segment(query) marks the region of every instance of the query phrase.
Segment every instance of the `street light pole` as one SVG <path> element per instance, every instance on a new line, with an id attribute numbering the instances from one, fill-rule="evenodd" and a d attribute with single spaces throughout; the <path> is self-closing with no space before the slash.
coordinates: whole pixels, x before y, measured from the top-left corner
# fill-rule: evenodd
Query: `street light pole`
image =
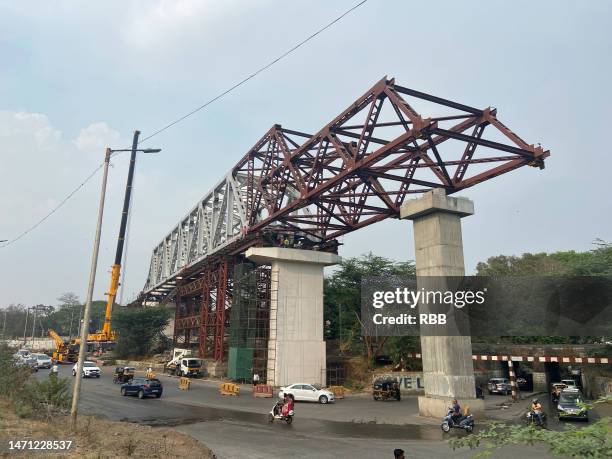
<path id="1" fill-rule="evenodd" d="M 83 367 L 87 342 L 92 300 L 96 273 L 103 217 L 105 197 L 108 173 L 108 168 L 111 155 L 111 149 L 107 147 L 105 155 L 104 166 L 97 224 L 93 249 L 89 280 L 85 306 L 84 316 L 80 331 L 80 343 L 76 374 L 72 400 L 70 425 L 72 431 L 76 431 L 78 405 L 82 376 Z"/>
<path id="2" fill-rule="evenodd" d="M 4 312 L 3 330 L 2 335 L 4 341 L 6 338 L 5 333 L 6 327 L 7 315 L 8 309 L 7 310 L 5 307 Z"/>
<path id="3" fill-rule="evenodd" d="M 35 307 L 33 307 L 33 320 L 32 331 L 31 342 L 32 350 L 34 350 L 34 336 L 35 332 L 36 318 L 37 308 Z"/>
<path id="4" fill-rule="evenodd" d="M 25 348 L 26 342 L 26 336 L 27 324 L 29 312 L 29 308 L 26 308 L 26 316 L 25 320 L 24 329 L 23 344 Z"/>
<path id="5" fill-rule="evenodd" d="M 138 149 L 138 139 L 141 131 L 134 131 L 132 148 L 127 150 L 112 150 L 108 147 L 106 151 L 97 225 L 92 257 L 88 289 L 80 331 L 80 342 L 75 381 L 72 400 L 70 426 L 72 431 L 76 430 L 79 399 L 84 361 L 90 322 L 91 308 L 96 273 L 104 206 L 109 163 L 112 152 L 131 151 L 131 158 L 121 223 L 117 250 L 111 278 L 111 287 L 109 291 L 103 331 L 108 338 L 110 334 L 110 314 L 116 293 L 118 285 L 121 256 L 123 252 L 123 247 L 132 183 L 137 152 L 150 153 L 159 153 L 161 149 Z"/>

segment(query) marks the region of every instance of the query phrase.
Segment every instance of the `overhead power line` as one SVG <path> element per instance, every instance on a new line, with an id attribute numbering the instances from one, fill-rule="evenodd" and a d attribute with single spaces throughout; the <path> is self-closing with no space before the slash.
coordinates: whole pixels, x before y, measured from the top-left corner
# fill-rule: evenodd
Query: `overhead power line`
<path id="1" fill-rule="evenodd" d="M 145 137 L 141 139 L 140 143 L 144 142 L 179 123 L 210 105 L 223 97 L 258 75 L 271 67 L 326 30 L 355 10 L 367 2 L 367 0 L 362 0 L 333 20 L 300 42 L 248 76 L 191 111 Z"/>
<path id="2" fill-rule="evenodd" d="M 35 229 L 48 219 L 52 215 L 56 212 L 73 196 L 88 182 L 92 179 L 99 170 L 103 167 L 103 163 L 93 170 L 91 174 L 72 191 L 55 207 L 36 223 L 8 242 L 0 246 L 0 248 L 4 248 L 16 242 L 23 237 Z"/>
<path id="3" fill-rule="evenodd" d="M 369 0 L 362 0 L 347 10 L 339 16 L 304 39 L 268 63 L 246 77 L 191 111 L 157 130 L 140 140 L 139 144 L 144 142 L 178 124 L 193 115 L 204 109 L 216 101 L 220 99 L 271 67 L 313 39 L 352 12 L 367 2 Z M 90 175 L 71 192 L 54 208 L 36 223 L 32 226 L 8 242 L 0 246 L 0 248 L 4 248 L 14 243 L 38 227 L 57 211 L 88 182 L 92 179 L 99 170 L 104 166 L 102 162 L 97 168 L 92 171 Z"/>
<path id="4" fill-rule="evenodd" d="M 89 182 L 103 166 L 105 163 L 100 163 L 78 186 L 74 189 L 56 206 L 43 217 L 36 223 L 21 233 L 16 237 L 7 242 L 2 245 L 0 245 L 0 249 L 8 246 L 16 242 L 23 237 L 35 229 L 48 219 L 52 215 L 60 209 L 71 198 Z M 114 152 L 111 154 L 111 158 L 116 155 L 116 154 L 121 152 Z"/>

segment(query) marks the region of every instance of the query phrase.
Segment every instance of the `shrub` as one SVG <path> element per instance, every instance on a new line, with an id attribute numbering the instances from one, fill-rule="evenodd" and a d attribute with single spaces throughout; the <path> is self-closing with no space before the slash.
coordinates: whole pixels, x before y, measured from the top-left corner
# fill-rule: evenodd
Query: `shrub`
<path id="1" fill-rule="evenodd" d="M 14 397 L 21 389 L 29 377 L 31 371 L 28 367 L 16 365 L 11 349 L 4 343 L 0 343 L 0 396 L 4 396 L 10 398 Z"/>
<path id="2" fill-rule="evenodd" d="M 66 378 L 59 378 L 54 375 L 50 375 L 46 380 L 33 380 L 27 383 L 15 396 L 15 409 L 18 415 L 22 417 L 27 417 L 34 416 L 49 419 L 59 412 L 62 412 L 70 406 L 71 400 L 71 395 L 69 391 L 69 380 Z"/>

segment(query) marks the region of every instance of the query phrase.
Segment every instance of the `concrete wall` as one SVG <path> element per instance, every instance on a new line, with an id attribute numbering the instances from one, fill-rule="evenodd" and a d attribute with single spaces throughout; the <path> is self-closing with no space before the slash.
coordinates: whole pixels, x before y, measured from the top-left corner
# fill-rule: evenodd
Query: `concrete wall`
<path id="1" fill-rule="evenodd" d="M 27 342 L 25 347 L 22 340 L 5 340 L 4 342 L 10 347 L 19 349 L 24 347 L 28 349 L 32 351 L 50 351 L 55 349 L 55 344 L 52 338 L 34 338 L 33 342 L 31 338 L 27 338 Z M 67 337 L 64 338 L 67 339 Z"/>
<path id="2" fill-rule="evenodd" d="M 381 377 L 391 377 L 395 378 L 399 381 L 401 394 L 407 393 L 414 394 L 424 394 L 424 380 L 422 372 L 384 372 L 382 373 L 375 373 L 372 377 L 372 382 Z"/>
<path id="3" fill-rule="evenodd" d="M 583 374 L 582 378 L 582 382 L 584 389 L 585 395 L 587 398 L 594 399 L 605 396 L 612 396 L 612 377 L 608 376 L 594 376 L 586 374 Z"/>

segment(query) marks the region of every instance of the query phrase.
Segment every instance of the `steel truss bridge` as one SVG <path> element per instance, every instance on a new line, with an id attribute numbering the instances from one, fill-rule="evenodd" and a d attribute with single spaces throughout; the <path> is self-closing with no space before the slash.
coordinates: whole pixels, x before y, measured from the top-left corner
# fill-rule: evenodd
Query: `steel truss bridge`
<path id="1" fill-rule="evenodd" d="M 526 165 L 542 168 L 550 152 L 537 145 L 529 144 L 497 119 L 497 109 L 489 107 L 480 109 L 397 85 L 394 80 L 384 77 L 314 135 L 287 129 L 278 124 L 271 127 L 228 173 L 161 241 L 153 250 L 148 277 L 139 301 L 176 302 L 175 342 L 199 343 L 201 356 L 223 360 L 224 338 L 231 298 L 232 265 L 251 246 L 271 245 L 278 234 L 290 234 L 304 242 L 303 248 L 336 251 L 339 236 L 388 218 L 398 218 L 400 206 L 409 194 L 420 194 L 435 188 L 443 188 L 451 194 Z"/>

